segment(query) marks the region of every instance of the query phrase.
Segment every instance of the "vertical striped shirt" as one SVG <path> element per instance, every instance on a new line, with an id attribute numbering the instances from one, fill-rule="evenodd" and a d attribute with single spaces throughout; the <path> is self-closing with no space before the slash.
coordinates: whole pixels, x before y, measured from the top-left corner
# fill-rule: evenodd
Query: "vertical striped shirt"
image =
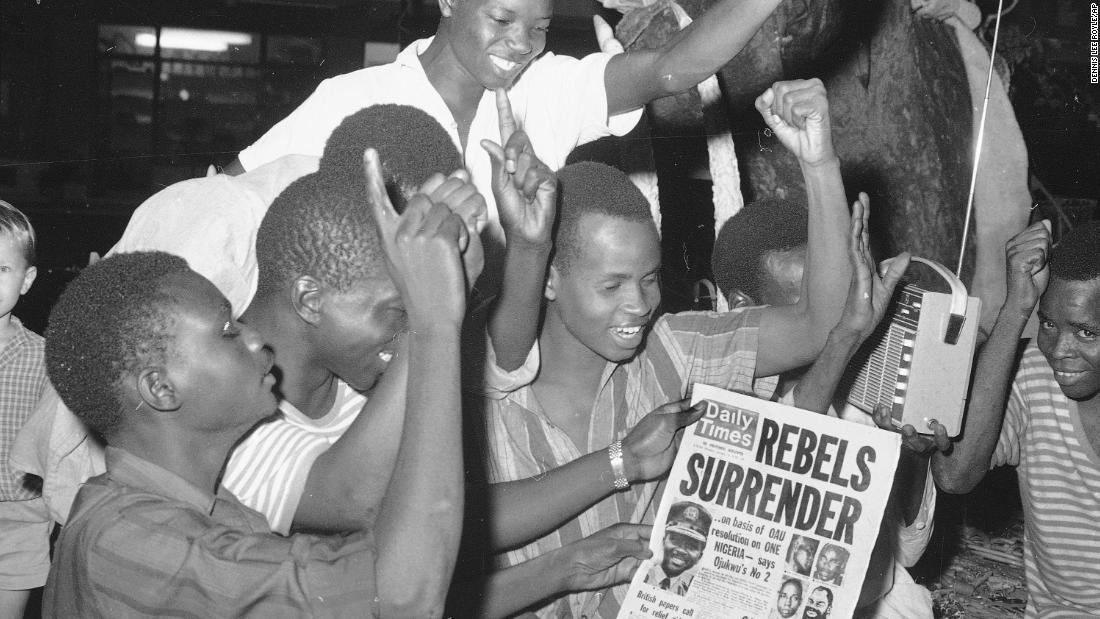
<path id="1" fill-rule="evenodd" d="M 158 466 L 117 448 L 106 448 L 106 473 L 89 480 L 80 490 L 67 525 L 61 530 L 43 601 L 43 616 L 64 618 L 87 617 L 377 617 L 373 536 L 368 532 L 328 537 L 301 535 L 286 538 L 272 533 L 262 515 L 240 504 L 232 494 L 222 489 L 215 495 Z"/>
<path id="2" fill-rule="evenodd" d="M 1100 513 L 1100 458 L 1085 435 L 1076 403 L 1065 396 L 1056 382 L 1051 368 L 1034 342 L 1027 348 L 1015 377 L 999 439 L 992 460 L 993 466 L 1008 464 L 1017 467 L 1020 492 L 1025 514 L 1025 569 L 1029 594 L 1026 618 L 1045 618 L 1093 616 L 1100 614 L 1100 529 L 1096 526 Z"/>
<path id="3" fill-rule="evenodd" d="M 344 382 L 337 379 L 337 392 L 333 406 L 326 415 L 318 419 L 311 419 L 286 400 L 279 402 L 279 414 L 253 430 L 232 452 L 223 479 L 223 485 L 237 496 L 243 503 L 265 515 L 274 531 L 285 534 L 289 531 L 314 461 L 343 435 L 366 403 L 366 397 Z"/>
<path id="4" fill-rule="evenodd" d="M 0 501 L 22 501 L 37 498 L 42 493 L 39 479 L 13 471 L 9 461 L 10 451 L 20 429 L 34 409 L 44 390 L 47 382 L 44 354 L 44 341 L 42 337 L 24 328 L 18 318 L 10 316 L 11 323 L 16 332 L 0 351 Z"/>
<path id="5" fill-rule="evenodd" d="M 753 393 L 768 399 L 775 386 L 775 378 L 754 381 L 760 308 L 746 308 L 727 313 L 691 312 L 665 315 L 655 322 L 640 353 L 624 364 L 608 363 L 602 375 L 599 390 L 593 403 L 588 445 L 578 445 L 550 420 L 537 401 L 530 384 L 505 392 L 490 385 L 486 421 L 490 454 L 489 473 L 492 482 L 512 481 L 540 475 L 623 438 L 639 420 L 658 406 L 686 397 L 692 384 L 698 382 L 740 392 Z M 501 555 L 501 564 L 512 566 L 573 542 L 618 522 L 652 523 L 660 482 L 633 484 L 628 490 L 612 495 L 553 532 L 524 547 Z M 579 593 L 561 597 L 536 611 L 540 618 L 615 617 L 626 591 L 626 584 L 610 590 Z"/>

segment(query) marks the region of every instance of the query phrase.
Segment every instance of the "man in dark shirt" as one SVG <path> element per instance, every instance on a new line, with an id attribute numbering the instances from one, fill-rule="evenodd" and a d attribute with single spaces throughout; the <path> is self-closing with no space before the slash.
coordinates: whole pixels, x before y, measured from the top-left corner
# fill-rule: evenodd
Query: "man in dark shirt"
<path id="1" fill-rule="evenodd" d="M 106 471 L 82 487 L 58 544 L 43 604 L 45 616 L 304 616 L 439 617 L 457 551 L 463 500 L 459 405 L 458 348 L 466 294 L 460 245 L 479 242 L 465 234 L 463 222 L 447 208 L 416 195 L 400 217 L 388 205 L 376 156 L 368 157 L 368 192 L 390 273 L 408 312 L 409 393 L 407 414 L 396 466 L 373 530 L 335 537 L 273 535 L 264 518 L 220 487 L 220 476 L 230 449 L 252 426 L 275 411 L 271 353 L 255 330 L 232 319 L 228 302 L 209 281 L 190 270 L 181 258 L 158 252 L 121 254 L 89 267 L 71 284 L 52 311 L 47 341 L 47 368 L 64 403 L 107 440 Z M 437 537 L 438 552 L 427 555 L 406 552 L 412 538 Z"/>

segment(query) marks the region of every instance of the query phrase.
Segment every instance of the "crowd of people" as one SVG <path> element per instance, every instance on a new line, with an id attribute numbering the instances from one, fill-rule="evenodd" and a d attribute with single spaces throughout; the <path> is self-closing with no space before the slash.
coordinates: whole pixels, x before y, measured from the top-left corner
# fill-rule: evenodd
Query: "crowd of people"
<path id="1" fill-rule="evenodd" d="M 543 54 L 551 0 L 442 0 L 438 33 L 403 50 L 394 63 L 332 78 L 220 174 L 174 184 L 140 204 L 115 248 L 72 280 L 50 313 L 45 339 L 23 328 L 11 311 L 35 279 L 35 232 L 19 209 L 0 201 L 0 604 L 0 618 L 21 617 L 30 590 L 44 585 L 43 616 L 615 617 L 632 574 L 649 555 L 649 533 L 680 431 L 703 414 L 687 403 L 693 383 L 712 385 L 902 433 L 903 450 L 879 541 L 859 599 L 859 617 L 932 618 L 931 597 L 906 573 L 928 545 L 937 489 L 967 493 L 992 465 L 1017 465 L 1027 527 L 1028 617 L 1100 614 L 1099 540 L 1092 523 L 1100 504 L 1100 226 L 1082 224 L 1054 246 L 1042 221 L 1019 232 L 1006 247 L 1007 295 L 978 358 L 961 436 L 894 429 L 885 416 L 833 406 L 839 377 L 882 318 L 910 259 L 905 253 L 879 264 L 871 257 L 866 194 L 849 206 L 832 142 L 828 95 L 819 79 L 776 82 L 755 100 L 764 123 L 801 166 L 804 200 L 751 204 L 729 221 L 716 241 L 714 272 L 731 311 L 662 313 L 660 236 L 646 199 L 623 172 L 602 163 L 564 163 L 576 145 L 631 129 L 649 100 L 691 87 L 733 58 L 779 0 L 721 0 L 662 49 L 571 58 Z M 808 537 L 793 540 L 773 616 L 828 617 L 833 593 L 808 578 L 839 585 L 846 577 L 846 549 Z M 663 555 L 646 577 L 658 588 L 685 593 L 708 538 L 711 516 L 701 505 L 683 501 L 668 510 Z M 1038 305 L 1039 336 L 1024 349 L 1020 335 Z"/>

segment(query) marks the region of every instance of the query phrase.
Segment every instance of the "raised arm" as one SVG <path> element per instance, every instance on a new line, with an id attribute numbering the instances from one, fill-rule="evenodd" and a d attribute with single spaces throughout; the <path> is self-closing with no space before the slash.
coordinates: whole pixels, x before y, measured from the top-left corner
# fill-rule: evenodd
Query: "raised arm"
<path id="1" fill-rule="evenodd" d="M 538 335 L 541 301 L 552 244 L 552 233 L 556 212 L 557 181 L 550 169 L 534 154 L 526 134 L 516 128 L 507 94 L 502 88 L 495 92 L 500 124 L 500 145 L 487 139 L 480 142 L 491 158 L 493 190 L 506 240 L 506 251 L 501 292 L 489 318 L 488 330 L 498 366 L 505 371 L 512 371 L 522 366 Z"/>
<path id="2" fill-rule="evenodd" d="M 798 303 L 790 306 L 768 308 L 761 318 L 756 375 L 764 377 L 811 363 L 821 351 L 827 336 L 841 314 L 849 281 L 850 268 L 846 250 L 849 218 L 839 161 L 833 148 L 828 102 L 824 86 L 818 79 L 777 82 L 757 99 L 755 105 L 768 127 L 788 150 L 798 159 L 806 186 L 808 213 L 808 239 L 801 295 Z"/>
<path id="3" fill-rule="evenodd" d="M 466 275 L 460 253 L 481 240 L 468 232 L 461 219 L 443 205 L 435 204 L 421 193 L 413 197 L 401 217 L 395 213 L 387 198 L 377 153 L 369 148 L 364 157 L 370 208 L 374 216 L 390 274 L 404 301 L 408 318 L 409 377 L 406 395 L 408 406 L 396 462 L 375 526 L 378 553 L 376 572 L 383 617 L 440 617 L 459 546 L 464 497 L 459 372 L 460 331 L 466 304 Z"/>
<path id="4" fill-rule="evenodd" d="M 988 471 L 1004 418 L 1007 396 L 1015 369 L 1018 349 L 1022 332 L 1048 281 L 1047 261 L 1051 245 L 1049 222 L 1043 221 L 1034 224 L 1010 240 L 1006 245 L 1007 279 L 1007 295 L 990 336 L 979 353 L 962 433 L 949 453 L 938 453 L 933 456 L 932 467 L 934 478 L 942 490 L 953 493 L 966 493 L 973 489 Z"/>
<path id="5" fill-rule="evenodd" d="M 294 517 L 294 527 L 302 530 L 336 532 L 358 530 L 372 525 L 392 474 L 405 421 L 408 366 L 407 338 L 403 336 L 385 373 L 358 416 L 339 439 L 313 463 Z M 464 170 L 445 178 L 435 174 L 418 189 L 434 204 L 444 205 L 463 220 L 469 234 L 475 235 L 485 210 L 484 200 L 470 182 Z M 469 247 L 463 256 L 468 278 L 481 268 L 483 260 L 478 247 Z"/>
<path id="6" fill-rule="evenodd" d="M 661 47 L 656 49 L 634 49 L 614 57 L 609 61 L 605 73 L 605 83 L 609 115 L 635 109 L 657 98 L 681 92 L 696 85 L 717 71 L 734 57 L 748 42 L 778 5 L 781 0 L 721 0 L 684 29 L 677 33 Z"/>

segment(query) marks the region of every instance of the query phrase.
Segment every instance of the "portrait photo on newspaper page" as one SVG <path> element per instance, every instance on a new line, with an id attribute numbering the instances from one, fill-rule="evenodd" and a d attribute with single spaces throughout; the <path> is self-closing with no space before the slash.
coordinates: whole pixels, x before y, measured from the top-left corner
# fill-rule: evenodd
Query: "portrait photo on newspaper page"
<path id="1" fill-rule="evenodd" d="M 786 618 L 846 619 L 854 613 L 893 481 L 901 443 L 898 434 L 703 385 L 693 387 L 693 402 L 706 401 L 706 415 L 687 429 L 664 490 L 649 544 L 654 555 L 636 571 L 618 619 L 759 619 Z"/>

